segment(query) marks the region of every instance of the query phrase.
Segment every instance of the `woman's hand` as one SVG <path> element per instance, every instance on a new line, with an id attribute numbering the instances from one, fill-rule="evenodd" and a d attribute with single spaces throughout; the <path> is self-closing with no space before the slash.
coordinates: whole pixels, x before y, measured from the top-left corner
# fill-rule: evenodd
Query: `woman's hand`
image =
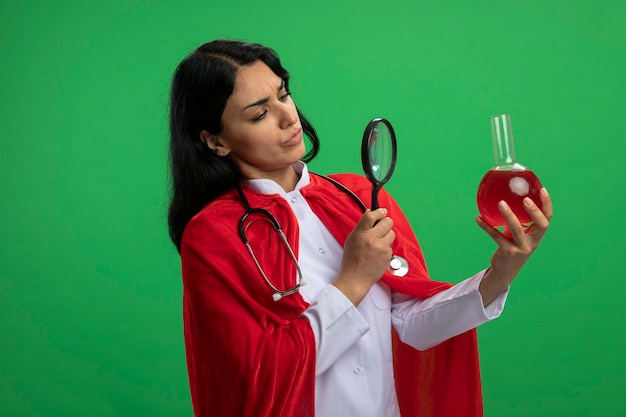
<path id="1" fill-rule="evenodd" d="M 503 201 L 499 203 L 499 208 L 507 224 L 506 229 L 502 232 L 484 222 L 480 217 L 476 217 L 477 224 L 497 243 L 498 247 L 491 259 L 491 267 L 485 275 L 479 287 L 485 307 L 492 302 L 497 296 L 509 286 L 530 256 L 539 245 L 547 230 L 553 214 L 552 203 L 546 189 L 542 188 L 540 195 L 543 211 L 529 198 L 524 199 L 525 210 L 531 215 L 533 223 L 529 226 L 522 225 L 507 204 Z"/>
<path id="2" fill-rule="evenodd" d="M 341 270 L 333 285 L 345 294 L 352 302 L 356 306 L 360 303 L 372 286 L 381 278 L 388 266 L 393 254 L 391 245 L 395 239 L 395 234 L 392 229 L 393 221 L 387 217 L 387 210 L 382 208 L 372 211 L 367 211 L 361 218 L 346 240 L 344 247 Z"/>

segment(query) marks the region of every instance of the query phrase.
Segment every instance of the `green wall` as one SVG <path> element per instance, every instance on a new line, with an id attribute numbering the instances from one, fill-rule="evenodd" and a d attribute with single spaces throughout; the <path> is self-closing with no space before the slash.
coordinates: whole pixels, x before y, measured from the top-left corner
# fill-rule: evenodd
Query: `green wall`
<path id="1" fill-rule="evenodd" d="M 503 317 L 479 329 L 486 416 L 626 416 L 625 303 L 624 121 L 626 88 L 626 1 L 570 1 L 309 1 L 240 2 L 115 0 L 106 2 L 32 1 L 1 2 L 0 8 L 0 416 L 191 416 L 181 325 L 181 283 L 178 257 L 165 232 L 168 84 L 175 65 L 196 46 L 213 38 L 228 37 L 262 42 L 276 49 L 293 75 L 293 96 L 321 134 L 323 149 L 311 168 L 319 172 L 360 171 L 359 142 L 366 123 L 375 116 L 389 117 L 397 130 L 400 152 L 396 173 L 387 188 L 403 205 L 422 243 L 433 279 L 457 282 L 487 265 L 495 244 L 474 224 L 476 186 L 492 161 L 488 116 L 495 113 L 512 113 L 518 159 L 537 173 L 552 194 L 556 213 L 548 236 L 513 285 Z"/>

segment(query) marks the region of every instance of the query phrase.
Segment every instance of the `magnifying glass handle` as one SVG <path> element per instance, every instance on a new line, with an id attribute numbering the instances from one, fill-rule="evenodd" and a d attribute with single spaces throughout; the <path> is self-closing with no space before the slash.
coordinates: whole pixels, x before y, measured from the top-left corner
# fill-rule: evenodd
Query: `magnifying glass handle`
<path id="1" fill-rule="evenodd" d="M 371 211 L 375 210 L 379 208 L 378 198 L 378 194 L 380 190 L 383 186 L 383 184 L 373 184 L 372 189 L 372 194 Z"/>

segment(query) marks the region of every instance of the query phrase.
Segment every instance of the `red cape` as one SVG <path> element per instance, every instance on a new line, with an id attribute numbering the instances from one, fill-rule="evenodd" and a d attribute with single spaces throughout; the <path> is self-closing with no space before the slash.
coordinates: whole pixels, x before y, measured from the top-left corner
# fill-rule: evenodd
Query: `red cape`
<path id="1" fill-rule="evenodd" d="M 314 402 L 316 343 L 310 323 L 300 315 L 309 306 L 298 293 L 273 301 L 272 292 L 263 279 L 238 234 L 239 221 L 245 210 L 237 192 L 233 190 L 207 206 L 192 219 L 184 231 L 181 250 L 185 341 L 192 400 L 196 417 L 220 416 L 269 417 L 314 417 Z M 425 351 L 418 351 L 399 341 L 394 331 L 394 363 L 397 393 L 402 417 L 475 417 L 483 415 L 479 362 L 475 330 L 471 330 Z M 421 298 L 429 297 L 451 285 L 430 280 L 421 250 L 410 224 L 394 200 L 383 190 L 379 197 L 380 206 L 388 209 L 396 235 L 393 252 L 409 261 L 410 272 L 402 278 L 387 274 L 381 279 L 395 291 Z M 342 246 L 363 212 L 351 197 L 316 175 L 311 175 L 311 183 L 301 190 L 310 206 Z M 255 222 L 248 231 L 248 237 L 256 255 L 270 281 L 279 288 L 291 288 L 295 283 L 296 269 L 279 236 L 267 222 Z M 277 195 L 266 195 L 245 189 L 245 193 L 252 207 L 266 208 L 277 218 L 294 252 L 298 251 L 298 223 L 287 202 Z M 367 204 L 371 195 L 371 184 L 361 176 L 345 174 L 331 176 L 353 191 Z"/>

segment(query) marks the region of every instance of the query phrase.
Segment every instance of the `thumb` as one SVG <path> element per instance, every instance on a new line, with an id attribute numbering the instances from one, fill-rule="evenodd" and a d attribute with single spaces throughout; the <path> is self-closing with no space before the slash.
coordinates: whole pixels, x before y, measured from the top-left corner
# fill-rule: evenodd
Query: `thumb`
<path id="1" fill-rule="evenodd" d="M 388 210 L 384 208 L 379 208 L 373 211 L 369 210 L 365 212 L 355 227 L 362 230 L 368 230 L 374 227 L 377 222 L 385 218 L 388 214 Z"/>

